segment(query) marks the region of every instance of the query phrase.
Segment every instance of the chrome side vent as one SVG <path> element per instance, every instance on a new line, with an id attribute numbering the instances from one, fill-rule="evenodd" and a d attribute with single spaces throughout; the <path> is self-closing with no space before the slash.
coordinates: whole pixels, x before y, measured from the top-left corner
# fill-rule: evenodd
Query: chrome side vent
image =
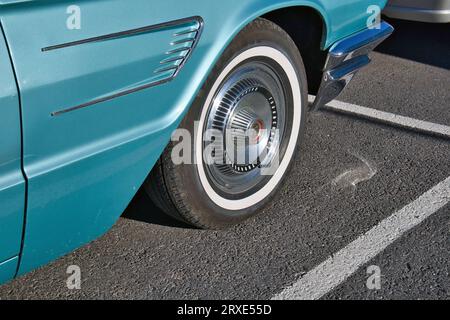
<path id="1" fill-rule="evenodd" d="M 48 53 L 59 50 L 91 44 L 117 40 L 138 35 L 142 35 L 153 33 L 164 32 L 164 36 L 157 38 L 166 43 L 168 47 L 158 46 L 159 50 L 158 56 L 162 56 L 162 60 L 158 62 L 159 59 L 152 60 L 153 65 L 149 71 L 152 75 L 143 79 L 136 79 L 131 85 L 123 85 L 122 83 L 120 88 L 115 87 L 100 93 L 93 94 L 92 99 L 70 107 L 65 107 L 51 113 L 51 116 L 57 116 L 118 98 L 170 82 L 175 78 L 189 58 L 199 41 L 202 31 L 204 22 L 200 16 L 195 16 L 161 23 L 114 33 L 79 40 L 71 42 L 63 43 L 41 48 L 42 53 Z"/>
<path id="2" fill-rule="evenodd" d="M 165 53 L 166 57 L 160 61 L 160 66 L 153 72 L 156 74 L 163 74 L 168 77 L 173 78 L 176 76 L 189 58 L 193 50 L 197 44 L 201 34 L 203 23 L 202 19 L 193 19 L 193 20 L 181 26 L 177 26 L 174 31 L 168 49 Z"/>

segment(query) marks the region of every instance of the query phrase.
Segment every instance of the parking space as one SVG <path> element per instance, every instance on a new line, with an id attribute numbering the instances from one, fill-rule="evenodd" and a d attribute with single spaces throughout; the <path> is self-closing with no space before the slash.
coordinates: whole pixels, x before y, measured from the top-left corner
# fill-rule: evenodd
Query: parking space
<path id="1" fill-rule="evenodd" d="M 307 116 L 307 131 L 294 167 L 280 195 L 261 215 L 227 231 L 203 231 L 190 228 L 166 217 L 140 192 L 114 228 L 102 238 L 68 256 L 0 288 L 0 298 L 59 298 L 200 299 L 270 299 L 306 276 L 319 265 L 342 250 L 394 214 L 450 177 L 450 137 L 439 137 L 372 121 L 327 110 Z M 374 63 L 359 75 L 340 100 L 358 105 L 444 125 L 450 126 L 450 73 L 448 64 L 448 44 L 434 36 L 426 37 L 426 43 L 436 58 L 403 56 L 398 51 L 418 48 L 407 28 L 416 29 L 416 24 L 401 23 L 397 39 L 389 42 L 373 55 Z M 448 298 L 450 288 L 448 280 L 450 262 L 449 221 L 450 208 L 448 203 L 416 227 L 407 231 L 380 253 L 366 261 L 334 289 L 324 292 L 323 298 L 341 299 L 390 298 Z M 67 268 L 70 264 L 82 267 L 82 290 L 71 291 L 66 288 Z M 382 276 L 381 289 L 372 291 L 367 286 L 367 266 L 379 266 Z"/>
<path id="2" fill-rule="evenodd" d="M 450 206 L 447 205 L 424 223 L 408 233 L 400 240 L 362 267 L 346 282 L 327 295 L 322 299 L 417 299 L 421 300 L 436 299 L 450 299 L 450 268 L 449 245 L 450 219 Z M 379 266 L 381 271 L 381 290 L 369 290 L 361 284 L 367 281 L 368 277 L 367 271 L 370 266 Z"/>
<path id="3" fill-rule="evenodd" d="M 444 24 L 432 24 L 393 20 L 389 21 L 396 29 L 395 33 L 380 46 L 373 55 L 373 63 L 364 71 L 357 76 L 357 81 L 352 82 L 349 89 L 338 99 L 344 101 L 367 107 L 441 124 L 450 124 L 450 114 L 449 110 L 450 100 L 450 42 L 446 40 L 450 38 L 450 28 Z"/>

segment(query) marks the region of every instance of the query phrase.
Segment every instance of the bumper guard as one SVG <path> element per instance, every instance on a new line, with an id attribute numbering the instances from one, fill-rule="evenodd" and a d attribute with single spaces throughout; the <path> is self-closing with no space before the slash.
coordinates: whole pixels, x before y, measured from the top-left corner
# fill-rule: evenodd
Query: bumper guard
<path id="1" fill-rule="evenodd" d="M 392 34 L 394 28 L 386 22 L 382 22 L 377 28 L 363 30 L 334 44 L 330 49 L 325 65 L 322 82 L 315 100 L 312 107 L 313 111 L 317 111 L 326 104 L 336 98 L 345 88 L 359 70 L 368 65 L 371 61 L 368 54 L 377 46 Z"/>

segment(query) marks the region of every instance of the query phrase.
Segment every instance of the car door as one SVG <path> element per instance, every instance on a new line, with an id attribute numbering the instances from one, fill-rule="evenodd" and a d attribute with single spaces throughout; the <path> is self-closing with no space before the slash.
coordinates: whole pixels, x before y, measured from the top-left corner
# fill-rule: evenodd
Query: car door
<path id="1" fill-rule="evenodd" d="M 13 73 L 7 48 L 3 36 L 0 34 L 0 283 L 12 278 L 16 272 L 18 257 L 21 245 L 24 213 L 25 193 L 25 183 L 21 169 L 21 139 L 19 101 L 18 97 L 16 84 Z"/>

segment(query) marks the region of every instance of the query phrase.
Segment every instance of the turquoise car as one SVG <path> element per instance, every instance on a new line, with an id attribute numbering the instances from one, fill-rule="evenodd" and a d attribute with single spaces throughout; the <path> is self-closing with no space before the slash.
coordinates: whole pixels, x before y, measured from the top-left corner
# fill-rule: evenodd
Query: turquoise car
<path id="1" fill-rule="evenodd" d="M 255 214 L 274 198 L 288 172 L 302 136 L 306 111 L 319 109 L 342 91 L 356 72 L 370 62 L 368 54 L 393 31 L 392 27 L 377 19 L 387 0 L 230 0 L 226 1 L 136 0 L 74 0 L 2 0 L 0 4 L 1 33 L 0 40 L 0 284 L 45 264 L 99 237 L 114 225 L 141 186 L 155 203 L 171 216 L 200 228 L 221 229 L 240 222 Z M 308 103 L 308 94 L 317 96 L 311 107 Z"/>

